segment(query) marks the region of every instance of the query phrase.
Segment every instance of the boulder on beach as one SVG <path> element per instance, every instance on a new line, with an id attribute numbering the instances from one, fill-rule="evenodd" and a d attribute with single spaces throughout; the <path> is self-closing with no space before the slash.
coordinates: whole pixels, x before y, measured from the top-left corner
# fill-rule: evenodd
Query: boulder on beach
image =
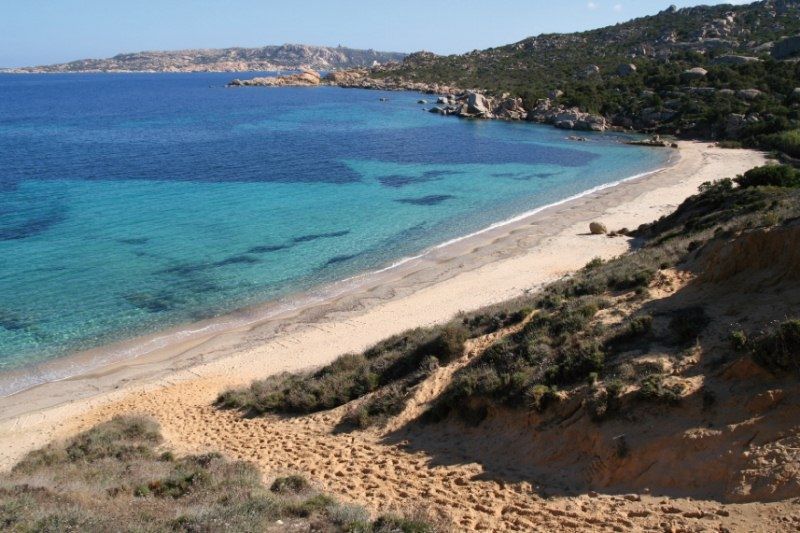
<path id="1" fill-rule="evenodd" d="M 603 223 L 599 222 L 591 222 L 589 227 L 590 233 L 594 235 L 605 234 L 608 232 L 607 227 Z"/>

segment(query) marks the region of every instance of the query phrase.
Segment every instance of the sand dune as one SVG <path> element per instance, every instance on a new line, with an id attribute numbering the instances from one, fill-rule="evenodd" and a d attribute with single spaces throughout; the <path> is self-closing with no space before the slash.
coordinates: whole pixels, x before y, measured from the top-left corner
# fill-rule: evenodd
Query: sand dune
<path id="1" fill-rule="evenodd" d="M 493 454 L 491 434 L 483 434 L 481 450 L 467 449 L 457 432 L 442 428 L 427 429 L 425 438 L 437 440 L 437 449 L 447 451 L 448 461 L 441 461 L 442 456 L 413 450 L 407 443 L 420 436 L 413 430 L 407 432 L 407 439 L 398 438 L 395 430 L 417 417 L 423 405 L 441 391 L 454 371 L 510 330 L 506 330 L 469 342 L 464 358 L 438 370 L 419 387 L 405 412 L 384 429 L 338 433 L 334 429 L 349 406 L 318 414 L 294 418 L 262 417 L 247 420 L 239 412 L 221 411 L 211 406 L 218 388 L 213 382 L 180 384 L 152 394 L 136 394 L 81 417 L 80 425 L 90 425 L 122 412 L 143 412 L 155 417 L 162 424 L 167 441 L 181 453 L 221 450 L 231 457 L 256 462 L 268 477 L 299 472 L 318 482 L 322 488 L 345 499 L 382 510 L 423 507 L 453 524 L 456 530 L 519 531 L 653 530 L 696 531 L 706 530 L 773 531 L 784 525 L 800 525 L 800 516 L 789 503 L 723 505 L 715 501 L 657 497 L 646 494 L 565 494 L 528 480 L 512 482 L 514 465 L 505 460 L 509 476 L 489 475 L 477 458 Z M 495 462 L 504 462 L 504 458 L 493 457 Z"/>

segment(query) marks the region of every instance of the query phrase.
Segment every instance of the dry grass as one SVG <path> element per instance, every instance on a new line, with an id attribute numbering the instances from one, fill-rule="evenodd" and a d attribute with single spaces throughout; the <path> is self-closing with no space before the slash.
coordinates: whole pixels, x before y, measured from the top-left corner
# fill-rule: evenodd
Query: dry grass
<path id="1" fill-rule="evenodd" d="M 27 456 L 7 475 L 0 478 L 0 530 L 25 532 L 188 531 L 194 532 L 283 530 L 287 524 L 302 530 L 375 532 L 380 531 L 435 532 L 434 526 L 412 518 L 383 517 L 372 522 L 364 508 L 339 504 L 332 498 L 313 489 L 307 480 L 299 476 L 277 478 L 268 490 L 261 482 L 261 473 L 250 463 L 228 461 L 216 453 L 177 458 L 159 448 L 161 437 L 157 423 L 147 418 L 130 416 L 115 418 L 61 444 L 52 444 Z"/>

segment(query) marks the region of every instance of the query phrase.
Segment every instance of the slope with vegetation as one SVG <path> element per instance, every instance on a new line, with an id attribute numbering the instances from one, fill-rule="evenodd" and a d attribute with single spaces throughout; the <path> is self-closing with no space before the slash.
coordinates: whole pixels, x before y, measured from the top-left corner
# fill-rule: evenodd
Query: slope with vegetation
<path id="1" fill-rule="evenodd" d="M 796 0 L 767 0 L 743 6 L 719 5 L 666 10 L 654 15 L 599 29 L 572 34 L 544 34 L 504 46 L 459 55 L 441 56 L 423 52 L 409 55 L 404 62 L 373 69 L 369 74 L 372 78 L 401 85 L 428 84 L 474 89 L 498 96 L 506 93 L 522 98 L 531 119 L 546 100 L 548 107 L 579 108 L 583 111 L 602 115 L 616 126 L 693 137 L 732 140 L 783 152 L 795 158 L 800 157 L 800 61 L 800 2 Z"/>
<path id="2" fill-rule="evenodd" d="M 632 232 L 637 248 L 610 261 L 593 260 L 583 270 L 534 294 L 462 316 L 445 325 L 411 331 L 380 343 L 362 354 L 350 354 L 311 374 L 277 376 L 219 396 L 218 406 L 258 415 L 272 413 L 293 416 L 340 407 L 339 431 L 359 431 L 371 426 L 430 455 L 447 457 L 450 451 L 436 446 L 442 434 L 458 432 L 461 451 L 492 475 L 516 481 L 535 480 L 565 490 L 603 489 L 710 498 L 728 502 L 778 501 L 799 496 L 800 386 L 800 256 L 793 246 L 800 234 L 800 173 L 790 167 L 775 165 L 753 169 L 738 177 L 706 184 L 672 214 Z M 489 345 L 464 353 L 464 346 L 494 331 Z"/>
<path id="3" fill-rule="evenodd" d="M 69 440 L 30 453 L 7 474 L 0 476 L 0 528 L 4 531 L 158 532 L 167 531 L 283 531 L 287 530 L 421 533 L 435 530 L 432 526 L 421 520 L 386 514 L 373 521 L 362 507 L 338 503 L 332 498 L 313 489 L 303 477 L 294 475 L 274 479 L 268 489 L 262 482 L 262 475 L 254 465 L 242 461 L 232 462 L 215 453 L 182 457 L 176 457 L 161 445 L 162 439 L 158 425 L 151 419 L 135 416 L 115 417 Z"/>

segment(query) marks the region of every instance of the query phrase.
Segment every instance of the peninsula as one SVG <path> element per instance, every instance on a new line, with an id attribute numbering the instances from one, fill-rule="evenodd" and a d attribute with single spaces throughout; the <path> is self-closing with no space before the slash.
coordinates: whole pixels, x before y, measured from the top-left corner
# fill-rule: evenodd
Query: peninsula
<path id="1" fill-rule="evenodd" d="M 84 59 L 59 64 L 6 69 L 5 72 L 26 73 L 107 72 L 219 72 L 274 71 L 308 68 L 320 70 L 366 67 L 402 60 L 406 55 L 402 53 L 337 47 L 314 46 L 301 44 L 285 44 L 255 48 L 195 49 L 172 51 L 147 51 L 120 54 L 106 59 Z"/>

